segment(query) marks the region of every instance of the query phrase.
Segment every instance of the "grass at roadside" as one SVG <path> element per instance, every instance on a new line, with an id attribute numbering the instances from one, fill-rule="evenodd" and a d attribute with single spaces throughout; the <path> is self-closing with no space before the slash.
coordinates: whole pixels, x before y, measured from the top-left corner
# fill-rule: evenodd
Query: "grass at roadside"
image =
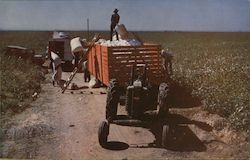
<path id="1" fill-rule="evenodd" d="M 211 112 L 216 113 L 222 116 L 227 117 L 231 124 L 236 129 L 242 129 L 246 131 L 250 134 L 250 33 L 170 33 L 165 32 L 161 34 L 155 35 L 153 37 L 149 34 L 145 33 L 141 35 L 144 39 L 163 44 L 163 47 L 168 48 L 170 52 L 174 52 L 174 79 L 184 86 L 192 88 L 192 94 L 201 98 L 204 105 L 205 109 Z"/>
<path id="2" fill-rule="evenodd" d="M 32 99 L 32 95 L 36 92 L 39 93 L 40 91 L 40 84 L 43 79 L 43 74 L 40 67 L 36 66 L 30 62 L 26 62 L 21 59 L 17 59 L 12 57 L 8 57 L 1 55 L 0 54 L 1 60 L 0 74 L 1 80 L 1 88 L 0 92 L 1 96 L 1 112 L 4 112 L 10 109 L 15 112 L 19 111 L 23 109 L 29 105 L 29 100 Z"/>
<path id="3" fill-rule="evenodd" d="M 0 111 L 5 112 L 9 109 L 16 112 L 21 110 L 28 106 L 33 94 L 40 91 L 40 84 L 43 79 L 43 74 L 41 68 L 35 65 L 28 61 L 24 61 L 21 59 L 17 59 L 13 57 L 8 57 L 4 55 L 5 47 L 9 45 L 15 45 L 34 49 L 36 53 L 44 53 L 46 48 L 47 41 L 50 33 L 48 32 L 0 32 L 1 37 L 0 46 L 0 90 L 1 102 Z"/>

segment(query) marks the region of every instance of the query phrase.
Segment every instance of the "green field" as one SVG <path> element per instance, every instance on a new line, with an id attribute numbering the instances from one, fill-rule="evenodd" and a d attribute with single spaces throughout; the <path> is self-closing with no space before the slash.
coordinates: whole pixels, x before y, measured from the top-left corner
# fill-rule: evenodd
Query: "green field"
<path id="1" fill-rule="evenodd" d="M 138 32 L 139 36 L 146 42 L 160 43 L 166 49 L 174 53 L 174 59 L 173 63 L 174 73 L 173 79 L 181 85 L 192 90 L 192 95 L 198 97 L 204 105 L 205 109 L 211 112 L 216 113 L 228 118 L 234 128 L 239 129 L 243 129 L 250 133 L 250 47 L 250 33 L 218 33 L 210 32 L 206 33 L 190 32 Z M 5 102 L 11 98 L 14 102 L 12 92 L 25 91 L 23 90 L 18 90 L 20 82 L 30 78 L 29 74 L 33 72 L 34 78 L 39 77 L 36 70 L 30 69 L 29 65 L 21 62 L 11 62 L 2 55 L 4 51 L 4 47 L 8 45 L 18 45 L 29 48 L 33 48 L 37 53 L 45 53 L 47 42 L 52 32 L 0 32 L 1 42 L 0 40 L 1 58 L 1 102 Z M 86 32 L 69 32 L 72 38 L 78 36 L 84 38 L 88 37 Z M 107 38 L 109 33 L 102 32 L 103 37 Z M 9 90 L 14 83 L 16 88 Z M 20 68 L 20 64 L 28 67 L 24 67 Z M 18 100 L 11 106 L 18 104 Z M 11 95 L 6 97 L 7 92 Z M 90 37 L 94 34 L 91 31 Z M 12 79 L 11 83 L 7 79 Z M 14 96 L 19 96 L 16 92 Z M 5 95 L 5 99 L 2 99 L 3 95 Z M 20 75 L 24 76 L 21 80 Z"/>

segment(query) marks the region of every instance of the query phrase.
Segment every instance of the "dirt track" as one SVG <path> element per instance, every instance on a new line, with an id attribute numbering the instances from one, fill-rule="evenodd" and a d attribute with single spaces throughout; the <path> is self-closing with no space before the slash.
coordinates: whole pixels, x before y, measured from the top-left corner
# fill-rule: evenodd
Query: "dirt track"
<path id="1" fill-rule="evenodd" d="M 155 136 L 159 135 L 161 131 L 155 125 L 151 128 L 129 127 L 111 125 L 109 139 L 109 149 L 104 149 L 99 145 L 97 136 L 99 123 L 104 120 L 105 114 L 105 106 L 106 94 L 101 94 L 101 92 L 105 92 L 105 88 L 91 89 L 69 90 L 62 94 L 59 87 L 53 87 L 51 83 L 47 83 L 42 86 L 43 91 L 33 104 L 33 109 L 31 108 L 26 111 L 26 124 L 19 122 L 19 126 L 41 123 L 45 124 L 51 127 L 53 131 L 46 133 L 41 139 L 41 136 L 31 137 L 33 146 L 27 157 L 41 159 L 70 159 L 74 160 L 87 159 L 155 159 L 181 159 L 186 158 L 193 159 L 230 158 L 248 155 L 249 151 L 246 147 L 242 150 L 239 144 L 242 146 L 246 144 L 240 143 L 246 139 L 238 139 L 237 135 L 233 134 L 222 134 L 224 129 L 215 129 L 214 117 L 201 111 L 200 107 L 181 109 L 170 109 L 171 113 L 170 120 L 177 124 L 174 128 L 175 129 L 174 138 L 168 149 L 162 148 L 154 144 Z M 83 75 L 79 73 L 73 80 L 79 87 L 86 86 L 83 80 Z M 67 79 L 70 73 L 63 73 L 63 79 Z M 238 146 L 234 146 L 237 142 Z"/>
<path id="2" fill-rule="evenodd" d="M 64 159 L 117 159 L 146 158 L 149 156 L 154 157 L 162 157 L 158 154 L 160 149 L 163 154 L 165 149 L 151 148 L 146 148 L 141 151 L 134 147 L 137 145 L 142 145 L 146 146 L 154 141 L 154 137 L 152 133 L 146 129 L 140 128 L 123 127 L 114 125 L 111 125 L 109 140 L 111 145 L 111 150 L 101 148 L 99 144 L 97 135 L 99 123 L 104 120 L 105 114 L 105 106 L 106 94 L 100 94 L 100 92 L 105 92 L 105 88 L 94 89 L 68 90 L 63 94 L 61 94 L 59 88 L 50 89 L 52 95 L 47 97 L 51 107 L 53 106 L 54 110 L 59 110 L 53 115 L 54 119 L 54 125 L 58 134 L 56 137 L 56 143 L 52 145 L 46 145 L 42 147 L 40 155 L 47 155 L 41 158 Z M 82 74 L 78 74 L 74 81 L 77 84 L 81 87 L 80 84 L 87 85 L 83 83 Z M 51 85 L 47 85 L 45 87 L 51 87 Z M 51 149 L 47 150 L 49 146 Z M 121 150 L 119 151 L 113 151 L 115 150 Z"/>

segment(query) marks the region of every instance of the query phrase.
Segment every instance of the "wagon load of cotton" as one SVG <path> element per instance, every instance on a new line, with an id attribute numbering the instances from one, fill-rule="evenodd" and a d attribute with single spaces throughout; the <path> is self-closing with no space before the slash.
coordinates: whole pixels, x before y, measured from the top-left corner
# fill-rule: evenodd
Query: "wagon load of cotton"
<path id="1" fill-rule="evenodd" d="M 132 39 L 122 40 L 124 39 L 115 40 L 111 41 L 109 40 L 101 39 L 96 43 L 104 46 L 136 46 L 141 45 L 141 42 L 137 41 L 139 40 Z"/>
<path id="2" fill-rule="evenodd" d="M 130 36 L 128 36 L 129 34 L 125 26 L 126 25 L 120 24 L 117 25 L 115 30 L 117 31 L 119 40 L 116 39 L 116 35 L 114 35 L 112 39 L 113 39 L 113 41 L 102 39 L 101 39 L 96 43 L 104 46 L 136 46 L 141 45 L 141 41 L 140 43 L 139 41 L 135 39 L 131 39 L 127 38 Z"/>

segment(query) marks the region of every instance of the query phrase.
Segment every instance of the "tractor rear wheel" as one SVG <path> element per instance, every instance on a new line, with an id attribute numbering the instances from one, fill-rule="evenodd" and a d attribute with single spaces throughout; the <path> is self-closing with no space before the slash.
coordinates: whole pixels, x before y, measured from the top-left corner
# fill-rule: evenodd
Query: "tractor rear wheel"
<path id="1" fill-rule="evenodd" d="M 126 101 L 125 102 L 126 110 L 129 116 L 130 114 L 131 116 L 131 112 L 132 98 L 132 90 L 130 89 L 129 88 L 126 92 Z"/>
<path id="2" fill-rule="evenodd" d="M 107 91 L 106 108 L 106 118 L 109 122 L 113 120 L 116 117 L 117 113 L 117 109 L 119 101 L 119 98 L 120 94 L 118 81 L 114 79 L 112 79 L 109 84 Z"/>
<path id="3" fill-rule="evenodd" d="M 99 127 L 98 132 L 98 136 L 99 144 L 103 147 L 105 147 L 107 144 L 107 140 L 109 133 L 109 125 L 107 121 L 102 121 Z"/>
<path id="4" fill-rule="evenodd" d="M 170 137 L 170 133 L 169 126 L 165 124 L 164 126 L 163 124 L 162 133 L 162 142 L 161 143 L 162 147 L 165 147 L 163 148 L 167 147 Z"/>

